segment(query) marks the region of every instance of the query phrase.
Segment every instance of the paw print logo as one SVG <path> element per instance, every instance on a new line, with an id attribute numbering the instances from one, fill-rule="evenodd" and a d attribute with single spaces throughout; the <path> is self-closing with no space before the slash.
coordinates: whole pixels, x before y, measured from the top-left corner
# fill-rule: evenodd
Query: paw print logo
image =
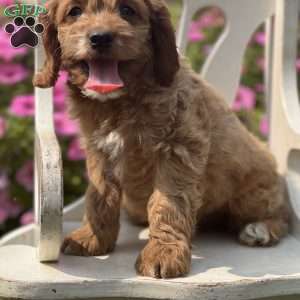
<path id="1" fill-rule="evenodd" d="M 9 34 L 11 34 L 11 45 L 16 48 L 20 47 L 25 45 L 31 47 L 37 47 L 39 40 L 38 36 L 44 32 L 44 27 L 41 23 L 37 23 L 35 18 L 32 16 L 30 16 L 25 19 L 19 16 L 14 19 L 13 23 L 8 23 L 5 27 L 5 31 Z"/>

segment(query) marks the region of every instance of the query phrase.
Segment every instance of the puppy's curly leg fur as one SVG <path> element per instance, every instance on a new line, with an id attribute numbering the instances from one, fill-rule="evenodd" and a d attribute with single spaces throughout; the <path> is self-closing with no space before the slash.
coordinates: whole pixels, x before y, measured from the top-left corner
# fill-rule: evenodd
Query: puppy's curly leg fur
<path id="1" fill-rule="evenodd" d="M 203 149 L 201 157 L 197 160 L 198 166 L 191 175 L 193 163 L 187 161 L 169 160 L 160 161 L 158 167 L 155 190 L 149 201 L 148 208 L 149 227 L 150 231 L 149 241 L 138 257 L 136 264 L 136 270 L 140 275 L 158 278 L 172 278 L 186 275 L 189 272 L 191 263 L 191 241 L 197 220 L 197 211 L 201 208 L 204 190 L 203 189 L 203 176 L 205 168 L 207 148 L 208 144 L 203 144 Z M 185 172 L 189 172 L 190 176 L 186 176 Z M 181 170 L 179 172 L 174 170 Z"/>
<path id="2" fill-rule="evenodd" d="M 243 244 L 254 247 L 259 246 L 271 246 L 278 243 L 282 237 L 286 235 L 288 231 L 289 215 L 289 208 L 284 198 L 283 187 L 283 182 L 277 173 L 273 171 L 269 171 L 266 177 L 259 174 L 255 174 L 251 175 L 252 179 L 252 184 L 245 184 L 238 195 L 239 196 L 230 203 L 230 210 L 238 225 L 240 231 L 239 236 L 239 241 Z"/>
<path id="3" fill-rule="evenodd" d="M 98 154 L 100 153 L 88 153 L 87 158 L 87 166 L 89 177 L 91 182 L 86 194 L 86 217 L 85 224 L 80 228 L 76 230 L 66 237 L 62 246 L 62 250 L 65 254 L 81 256 L 94 256 L 103 255 L 113 250 L 119 233 L 119 225 L 121 193 L 118 184 L 114 181 L 113 176 L 109 176 L 105 175 L 105 159 Z"/>
<path id="4" fill-rule="evenodd" d="M 188 200 L 180 199 L 160 192 L 156 190 L 150 200 L 148 209 L 150 224 L 150 238 L 147 244 L 139 256 L 136 263 L 136 269 L 138 273 L 144 276 L 159 278 L 172 278 L 188 274 L 191 262 L 191 239 L 194 227 L 194 222 L 191 211 L 191 206 Z"/>
<path id="5" fill-rule="evenodd" d="M 123 205 L 128 215 L 133 223 L 139 225 L 148 225 L 148 215 L 147 208 L 149 200 L 153 192 L 154 188 L 155 169 L 154 164 L 153 157 L 154 156 L 150 155 L 145 158 L 139 156 L 141 156 L 138 149 L 133 148 L 131 151 L 132 155 L 124 161 L 124 169 L 126 169 L 126 173 L 122 181 L 122 186 L 124 191 L 123 198 Z"/>

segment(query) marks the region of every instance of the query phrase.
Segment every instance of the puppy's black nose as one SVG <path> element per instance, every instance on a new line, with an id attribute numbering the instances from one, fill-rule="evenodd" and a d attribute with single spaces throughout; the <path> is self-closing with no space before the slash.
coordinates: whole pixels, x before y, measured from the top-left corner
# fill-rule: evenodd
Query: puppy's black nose
<path id="1" fill-rule="evenodd" d="M 91 44 L 93 48 L 99 48 L 104 47 L 102 48 L 107 48 L 111 46 L 114 38 L 113 39 L 113 34 L 110 32 L 95 32 L 91 34 L 89 36 Z"/>

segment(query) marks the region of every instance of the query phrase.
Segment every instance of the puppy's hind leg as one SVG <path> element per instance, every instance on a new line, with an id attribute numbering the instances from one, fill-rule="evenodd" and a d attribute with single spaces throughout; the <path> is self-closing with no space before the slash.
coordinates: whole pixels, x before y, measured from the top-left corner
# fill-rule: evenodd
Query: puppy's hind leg
<path id="1" fill-rule="evenodd" d="M 284 199 L 284 194 L 279 183 L 274 184 L 269 186 L 258 184 L 254 186 L 246 192 L 239 195 L 239 198 L 231 202 L 230 209 L 235 221 L 238 225 L 239 235 L 239 241 L 243 244 L 254 247 L 257 246 L 263 246 L 261 247 L 271 246 L 278 243 L 283 236 L 288 232 L 288 206 Z"/>
<path id="2" fill-rule="evenodd" d="M 260 222 L 256 222 L 247 224 L 241 231 L 239 235 L 239 241 L 243 244 L 250 246 L 271 246 L 278 243 L 282 237 L 287 233 L 288 227 L 287 223 L 281 218 L 271 219 L 264 220 Z"/>

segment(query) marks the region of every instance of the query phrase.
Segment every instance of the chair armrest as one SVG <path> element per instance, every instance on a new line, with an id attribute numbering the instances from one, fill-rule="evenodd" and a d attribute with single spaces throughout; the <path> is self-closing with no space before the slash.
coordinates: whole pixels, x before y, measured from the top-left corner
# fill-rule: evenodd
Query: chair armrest
<path id="1" fill-rule="evenodd" d="M 63 199 L 63 176 L 61 152 L 55 133 L 53 123 L 53 104 L 52 89 L 43 90 L 36 88 L 36 125 L 35 148 L 35 210 L 36 230 L 37 252 L 39 261 L 43 262 L 56 261 L 59 259 L 60 247 L 62 236 L 62 221 Z"/>
<path id="2" fill-rule="evenodd" d="M 62 164 L 60 149 L 56 138 L 53 132 L 49 131 L 36 132 L 35 149 L 35 196 L 36 218 L 36 230 L 35 235 L 37 243 L 37 252 L 39 261 L 43 262 L 56 261 L 59 259 L 60 247 L 62 236 L 62 220 L 63 198 L 63 187 Z"/>
<path id="3" fill-rule="evenodd" d="M 35 236 L 37 244 L 37 254 L 40 262 L 48 262 L 59 260 L 60 247 L 62 236 L 63 185 L 63 174 L 61 152 L 55 133 L 53 117 L 53 89 L 44 89 L 36 88 L 35 91 L 35 202 L 35 217 L 36 227 Z M 38 72 L 43 65 L 46 58 L 41 40 L 39 45 L 35 50 L 35 72 Z"/>

